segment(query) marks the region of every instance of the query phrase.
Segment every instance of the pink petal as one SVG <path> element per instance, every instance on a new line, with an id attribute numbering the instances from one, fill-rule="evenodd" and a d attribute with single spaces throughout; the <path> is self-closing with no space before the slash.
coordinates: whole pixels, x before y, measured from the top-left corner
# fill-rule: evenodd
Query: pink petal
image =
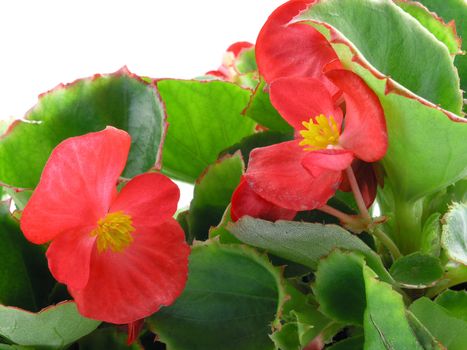
<path id="1" fill-rule="evenodd" d="M 313 177 L 302 165 L 302 161 L 307 153 L 303 148 L 298 145 L 298 141 L 295 140 L 253 150 L 250 155 L 249 165 L 245 177 L 249 185 L 253 191 L 264 199 L 280 207 L 298 211 L 309 210 L 317 208 L 325 204 L 328 200 L 335 192 L 341 180 L 341 172 L 324 172 L 320 177 Z"/>
<path id="2" fill-rule="evenodd" d="M 118 177 L 124 169 L 131 142 L 130 136 L 124 131 L 108 126 L 105 130 L 67 139 L 58 145 L 53 151 L 43 171 L 40 181 L 23 212 L 21 223 L 21 228 L 27 239 L 34 243 L 41 244 L 47 242 L 63 232 L 74 231 L 80 228 L 95 225 L 100 217 L 104 216 L 115 193 L 115 188 Z"/>
<path id="3" fill-rule="evenodd" d="M 236 221 L 240 218 L 247 215 L 253 217 L 271 221 L 282 220 L 292 220 L 295 216 L 297 212 L 296 211 L 279 207 L 270 202 L 267 201 L 255 193 L 250 187 L 243 177 L 239 185 L 233 194 L 232 198 L 231 215 L 232 220 Z"/>
<path id="4" fill-rule="evenodd" d="M 262 28 L 257 39 L 255 52 L 259 71 L 268 83 L 278 78 L 290 76 L 299 77 L 315 77 L 321 79 L 333 95 L 338 90 L 323 75 L 323 69 L 326 64 L 339 59 L 325 37 L 310 25 L 298 23 L 294 24 L 288 24 L 292 19 L 309 6 L 315 0 L 290 1 L 277 8 L 270 16 Z"/>
<path id="5" fill-rule="evenodd" d="M 342 112 L 340 108 L 335 105 L 331 95 L 323 83 L 317 79 L 311 78 L 280 78 L 271 83 L 270 88 L 270 94 L 271 102 L 285 120 L 296 130 L 303 130 L 305 126 L 301 125 L 303 121 L 309 122 L 310 118 L 313 118 L 322 114 L 328 117 L 332 115 L 340 128 L 342 121 Z"/>
<path id="6" fill-rule="evenodd" d="M 68 288 L 74 299 L 81 314 L 87 317 L 117 324 L 127 324 L 149 316 L 157 311 L 160 307 L 170 305 L 183 291 L 187 277 L 189 248 L 185 241 L 184 232 L 176 221 L 172 218 L 154 228 L 136 227 L 133 243 L 121 253 L 116 253 L 109 250 L 99 253 L 95 247 L 92 254 L 90 274 L 88 284 L 82 289 Z"/>
<path id="7" fill-rule="evenodd" d="M 125 185 L 111 205 L 110 212 L 122 211 L 131 216 L 134 225 L 139 226 L 156 226 L 170 218 L 175 213 L 180 195 L 180 191 L 175 183 L 167 177 L 159 173 L 145 173 L 135 177 Z"/>
<path id="8" fill-rule="evenodd" d="M 356 157 L 367 162 L 374 162 L 380 159 L 385 155 L 387 148 L 387 132 L 384 112 L 377 96 L 358 75 L 350 71 L 344 70 L 333 70 L 326 73 L 326 76 L 337 86 L 343 91 L 346 104 L 345 127 L 339 141 L 342 146 L 354 152 Z"/>
<path id="9" fill-rule="evenodd" d="M 339 149 L 325 149 L 316 151 L 307 152 L 302 161 L 302 165 L 314 176 L 321 176 L 322 172 L 333 171 L 337 171 L 339 172 L 344 170 L 350 166 L 354 158 L 353 154 L 351 151 Z"/>
<path id="10" fill-rule="evenodd" d="M 94 244 L 96 238 L 89 235 L 95 227 L 85 227 L 78 231 L 72 231 L 64 232 L 57 236 L 51 243 L 46 253 L 47 258 L 50 271 L 56 280 L 73 288 L 79 289 L 84 287 L 88 281 L 91 256 Z"/>

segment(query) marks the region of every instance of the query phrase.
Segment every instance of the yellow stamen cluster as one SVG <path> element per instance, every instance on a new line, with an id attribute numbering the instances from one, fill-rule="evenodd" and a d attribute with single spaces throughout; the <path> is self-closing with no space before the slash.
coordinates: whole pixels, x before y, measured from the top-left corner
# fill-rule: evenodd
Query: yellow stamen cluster
<path id="1" fill-rule="evenodd" d="M 306 129 L 300 131 L 300 134 L 303 138 L 299 144 L 300 146 L 304 146 L 306 151 L 313 151 L 322 149 L 326 149 L 330 145 L 337 145 L 339 137 L 339 129 L 336 122 L 332 116 L 328 118 L 322 114 L 314 118 L 310 118 L 309 122 L 303 122 L 302 124 Z"/>
<path id="2" fill-rule="evenodd" d="M 132 220 L 130 216 L 121 211 L 117 211 L 109 214 L 99 220 L 96 228 L 91 232 L 91 236 L 97 236 L 97 244 L 98 252 L 101 253 L 110 248 L 114 252 L 121 252 L 133 242 L 133 238 L 131 234 L 136 230 L 132 225 Z"/>

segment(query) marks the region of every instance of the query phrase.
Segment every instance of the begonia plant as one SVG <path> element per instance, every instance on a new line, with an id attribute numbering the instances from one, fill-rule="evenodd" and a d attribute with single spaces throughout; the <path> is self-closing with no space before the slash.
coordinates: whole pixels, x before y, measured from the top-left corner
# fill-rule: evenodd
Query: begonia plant
<path id="1" fill-rule="evenodd" d="M 11 123 L 0 140 L 0 349 L 312 350 L 467 349 L 467 128 L 463 95 L 467 79 L 465 51 L 467 6 L 463 0 L 434 1 L 384 0 L 290 0 L 275 10 L 260 29 L 255 43 L 240 41 L 229 46 L 219 67 L 190 80 L 137 76 L 124 67 L 113 74 L 99 74 L 59 86 L 43 94 L 23 118 Z M 177 208 L 180 192 L 173 179 L 193 184 L 193 197 L 188 208 Z"/>

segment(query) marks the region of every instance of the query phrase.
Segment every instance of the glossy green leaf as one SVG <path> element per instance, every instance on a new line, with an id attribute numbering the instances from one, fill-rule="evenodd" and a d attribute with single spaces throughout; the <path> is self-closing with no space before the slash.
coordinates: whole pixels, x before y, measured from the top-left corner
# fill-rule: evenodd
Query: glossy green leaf
<path id="1" fill-rule="evenodd" d="M 164 112 L 156 89 L 130 73 L 125 68 L 113 74 L 107 75 L 97 75 L 91 78 L 83 79 L 68 85 L 62 85 L 47 93 L 40 96 L 38 104 L 28 112 L 24 120 L 16 121 L 5 136 L 0 141 L 0 181 L 18 187 L 32 188 L 37 184 L 44 165 L 54 147 L 63 140 L 70 137 L 101 130 L 110 125 L 128 131 L 133 139 L 128 160 L 123 176 L 130 177 L 146 171 L 155 165 L 159 158 L 159 146 L 165 130 Z"/>
<path id="2" fill-rule="evenodd" d="M 24 237 L 17 222 L 11 217 L 6 204 L 0 204 L 0 304 L 25 308 L 29 310 L 37 310 L 47 304 L 47 296 L 53 286 L 54 281 L 48 270 L 47 262 L 42 247 L 28 242 Z"/>
<path id="3" fill-rule="evenodd" d="M 406 12 L 410 14 L 413 17 L 436 37 L 440 41 L 445 44 L 452 56 L 460 54 L 461 50 L 460 44 L 461 44 L 460 38 L 457 36 L 455 27 L 447 24 L 440 18 L 416 1 L 396 0 L 395 3 Z"/>
<path id="4" fill-rule="evenodd" d="M 282 313 L 282 327 L 270 336 L 278 348 L 290 350 L 294 349 L 298 350 L 302 349 L 318 336 L 320 336 L 326 341 L 330 340 L 342 326 L 342 325 L 323 315 L 318 309 L 319 306 L 316 301 L 312 299 L 311 294 L 305 295 L 287 282 L 285 286 L 286 298 L 287 300 L 284 305 Z"/>
<path id="5" fill-rule="evenodd" d="M 445 0 L 441 1 L 437 0 L 417 0 L 423 4 L 443 18 L 444 22 L 451 22 L 455 24 L 456 30 L 459 35 L 462 39 L 462 47 L 463 51 L 467 51 L 467 27 L 465 24 L 467 17 L 467 3 L 463 0 Z M 467 91 L 467 55 L 458 55 L 454 62 L 458 69 L 461 80 L 461 86 L 462 90 Z"/>
<path id="6" fill-rule="evenodd" d="M 443 267 L 442 267 L 439 259 L 430 255 L 425 254 L 418 252 L 417 252 L 404 256 L 395 261 L 390 270 L 392 277 L 402 286 L 406 288 L 416 288 L 414 289 L 426 288 L 442 277 L 443 273 Z"/>
<path id="7" fill-rule="evenodd" d="M 450 350 L 464 350 L 467 343 L 467 322 L 463 320 L 454 317 L 449 314 L 448 310 L 427 298 L 423 297 L 418 299 L 410 306 L 410 310 L 417 318 L 444 347 Z"/>
<path id="8" fill-rule="evenodd" d="M 38 313 L 31 313 L 20 309 L 2 306 L 0 304 L 0 335 L 13 342 L 20 345 L 39 347 L 46 347 L 56 349 L 61 349 L 96 329 L 101 322 L 82 317 L 78 312 L 76 306 L 73 302 L 65 302 L 55 306 L 51 306 Z"/>
<path id="9" fill-rule="evenodd" d="M 410 325 L 418 341 L 422 346 L 424 350 L 446 350 L 440 343 L 430 332 L 411 311 L 406 310 L 406 315 Z"/>
<path id="10" fill-rule="evenodd" d="M 265 81 L 261 80 L 254 92 L 247 107 L 244 112 L 245 115 L 271 130 L 287 133 L 293 132 L 293 128 L 286 122 L 272 105 L 270 101 L 269 94 L 266 90 L 267 86 Z"/>
<path id="11" fill-rule="evenodd" d="M 238 142 L 244 137 L 250 135 L 254 132 L 255 123 L 250 118 L 240 115 L 248 102 L 250 91 L 228 82 L 220 81 L 194 81 L 172 80 L 159 80 L 157 86 L 165 105 L 169 125 L 163 151 L 163 172 L 168 175 L 189 182 L 193 182 L 197 179 L 207 166 L 214 162 L 221 151 Z"/>
<path id="12" fill-rule="evenodd" d="M 208 238 L 209 229 L 219 224 L 225 211 L 231 200 L 232 194 L 240 182 L 240 178 L 244 170 L 244 164 L 241 155 L 238 153 L 232 156 L 226 156 L 207 168 L 201 177 L 196 181 L 193 199 L 190 205 L 188 221 L 189 221 L 190 234 L 198 240 L 204 240 Z"/>
<path id="13" fill-rule="evenodd" d="M 367 64 L 364 56 L 359 52 L 354 50 L 351 43 L 344 38 L 333 38 L 332 44 L 344 66 L 362 77 L 378 96 L 385 112 L 388 134 L 389 148 L 382 162 L 387 176 L 386 180 L 394 191 L 394 195 L 398 201 L 414 201 L 426 195 L 440 190 L 467 176 L 467 156 L 465 139 L 467 139 L 467 121 L 448 112 L 444 111 L 406 90 L 390 78 L 385 76 Z M 331 33 L 321 25 L 315 25 L 329 38 Z M 387 3 L 383 2 L 374 2 L 374 4 Z M 432 68 L 426 68 L 431 72 Z"/>
<path id="14" fill-rule="evenodd" d="M 243 217 L 234 224 L 228 226 L 229 231 L 244 243 L 266 250 L 271 253 L 278 256 L 303 265 L 315 270 L 320 260 L 336 249 L 355 251 L 363 254 L 366 258 L 367 262 L 380 276 L 383 280 L 391 280 L 391 278 L 385 269 L 378 255 L 371 250 L 365 243 L 341 227 L 336 225 L 326 225 L 311 223 L 284 221 L 278 221 L 274 223 L 268 221 L 247 217 Z"/>
<path id="15" fill-rule="evenodd" d="M 440 213 L 433 213 L 425 222 L 423 226 L 422 233 L 420 250 L 422 253 L 429 254 L 437 258 L 440 254 L 440 244 L 441 234 Z"/>
<path id="16" fill-rule="evenodd" d="M 374 272 L 369 268 L 364 265 L 363 272 L 366 294 L 366 299 L 367 305 L 364 316 L 364 329 L 365 337 L 364 350 L 380 350 L 400 349 L 423 350 L 423 349 L 414 334 L 405 315 L 406 311 L 404 305 L 401 295 L 394 291 L 391 286 L 384 282 L 380 282 Z"/>
<path id="17" fill-rule="evenodd" d="M 268 261 L 250 248 L 238 245 L 221 245 L 212 243 L 208 245 L 199 245 L 194 247 L 190 256 L 189 275 L 186 289 L 173 305 L 163 308 L 148 320 L 162 341 L 167 344 L 169 350 L 192 350 L 196 349 L 211 350 L 272 350 L 274 346 L 268 335 L 279 311 L 284 297 L 279 272 Z"/>
<path id="18" fill-rule="evenodd" d="M 363 323 L 363 314 L 366 306 L 365 293 L 365 287 L 362 272 L 364 261 L 363 257 L 354 253 L 344 253 L 339 251 L 335 251 L 326 258 L 320 261 L 316 274 L 316 278 L 313 287 L 313 291 L 316 298 L 320 305 L 320 310 L 326 315 L 345 324 L 351 324 L 358 325 Z"/>
<path id="19" fill-rule="evenodd" d="M 467 203 L 454 203 L 443 219 L 445 223 L 443 226 L 442 239 L 442 244 L 450 258 L 467 266 Z"/>
<path id="20" fill-rule="evenodd" d="M 451 315 L 466 322 L 467 322 L 467 291 L 465 290 L 453 291 L 455 290 L 447 290 L 438 296 L 435 301 L 437 304 L 445 308 L 449 313 Z"/>
<path id="21" fill-rule="evenodd" d="M 418 95 L 454 113 L 460 113 L 462 108 L 462 96 L 459 86 L 459 78 L 453 64 L 452 59 L 445 45 L 434 38 L 432 34 L 411 16 L 399 8 L 391 1 L 351 0 L 321 0 L 299 16 L 299 20 L 316 20 L 328 23 L 345 36 L 357 48 L 373 67 L 384 74 L 390 76 L 396 81 Z"/>

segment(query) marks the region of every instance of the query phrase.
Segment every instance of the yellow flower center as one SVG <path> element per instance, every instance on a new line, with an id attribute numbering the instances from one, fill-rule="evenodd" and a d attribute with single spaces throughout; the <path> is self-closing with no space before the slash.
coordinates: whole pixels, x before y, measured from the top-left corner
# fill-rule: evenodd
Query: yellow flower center
<path id="1" fill-rule="evenodd" d="M 304 151 L 313 151 L 322 149 L 326 149 L 330 145 L 337 145 L 339 137 L 339 129 L 336 122 L 332 116 L 328 118 L 322 114 L 314 118 L 310 118 L 309 122 L 303 122 L 302 125 L 306 128 L 300 131 L 300 135 L 304 138 L 300 141 L 299 145 L 305 147 Z"/>
<path id="2" fill-rule="evenodd" d="M 121 252 L 133 242 L 133 238 L 131 234 L 136 230 L 132 225 L 132 220 L 130 216 L 121 211 L 117 211 L 109 214 L 99 220 L 96 228 L 91 232 L 91 236 L 97 236 L 97 244 L 98 252 L 101 253 L 109 248 L 114 252 Z"/>

